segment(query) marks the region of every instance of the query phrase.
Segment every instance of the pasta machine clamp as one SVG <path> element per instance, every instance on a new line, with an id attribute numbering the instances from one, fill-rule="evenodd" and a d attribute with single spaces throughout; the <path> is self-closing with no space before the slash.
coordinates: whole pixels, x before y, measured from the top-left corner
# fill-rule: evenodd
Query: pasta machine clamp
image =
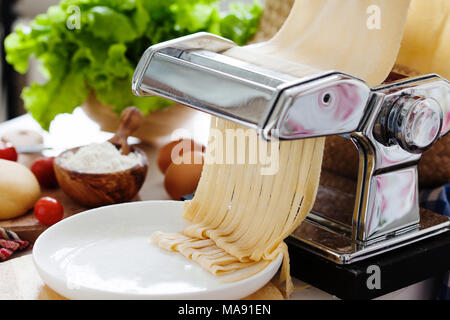
<path id="1" fill-rule="evenodd" d="M 319 211 L 315 208 L 301 225 L 292 235 L 304 249 L 339 264 L 349 264 L 427 238 L 446 232 L 450 229 L 450 219 L 419 208 L 417 166 L 423 152 L 432 147 L 435 142 L 448 133 L 450 125 L 450 84 L 447 80 L 433 74 L 401 80 L 370 89 L 363 80 L 339 71 L 330 71 L 299 78 L 226 56 L 221 53 L 235 46 L 234 42 L 206 33 L 199 33 L 152 46 L 145 52 L 136 69 L 132 85 L 133 93 L 139 96 L 160 96 L 259 131 L 264 139 L 290 140 L 333 135 L 339 135 L 352 141 L 359 153 L 359 166 L 355 195 L 349 198 L 354 207 L 348 212 Z M 318 197 L 326 196 L 327 190 L 319 189 Z"/>

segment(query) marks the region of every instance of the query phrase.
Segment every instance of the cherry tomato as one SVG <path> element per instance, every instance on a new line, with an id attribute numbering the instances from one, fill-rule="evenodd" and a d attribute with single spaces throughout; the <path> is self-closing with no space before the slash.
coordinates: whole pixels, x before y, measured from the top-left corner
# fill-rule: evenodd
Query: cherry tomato
<path id="1" fill-rule="evenodd" d="M 2 159 L 12 161 L 17 161 L 18 157 L 17 151 L 11 143 L 7 142 L 0 141 L 0 159 Z"/>
<path id="2" fill-rule="evenodd" d="M 53 198 L 49 197 L 43 197 L 36 202 L 34 206 L 34 214 L 37 220 L 43 224 L 48 225 L 52 225 L 61 220 L 63 217 L 64 210 L 62 204 L 57 200 Z"/>
<path id="3" fill-rule="evenodd" d="M 47 188 L 57 188 L 58 184 L 55 174 L 53 165 L 54 161 L 53 157 L 49 158 L 40 158 L 35 161 L 31 167 L 31 170 L 34 174 L 42 187 Z"/>

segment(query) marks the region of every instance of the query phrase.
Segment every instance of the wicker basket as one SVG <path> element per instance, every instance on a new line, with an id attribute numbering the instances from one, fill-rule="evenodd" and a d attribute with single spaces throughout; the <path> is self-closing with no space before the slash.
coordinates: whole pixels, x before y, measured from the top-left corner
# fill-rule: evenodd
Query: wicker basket
<path id="1" fill-rule="evenodd" d="M 430 188 L 440 186 L 450 182 L 450 153 L 448 148 L 450 145 L 450 135 L 439 140 L 429 151 L 425 152 L 419 166 L 419 180 L 421 188 Z M 324 158 L 323 169 L 337 175 L 347 178 L 356 179 L 358 164 L 358 155 L 354 146 L 349 140 L 337 136 L 327 137 Z M 261 22 L 258 34 L 254 36 L 253 42 L 258 42 L 270 39 L 279 29 L 288 16 L 294 2 L 294 0 L 266 0 L 265 9 Z M 418 76 L 417 72 L 411 68 L 406 66 L 396 65 L 393 70 L 394 72 L 409 76 Z"/>
<path id="2" fill-rule="evenodd" d="M 281 27 L 288 16 L 294 3 L 294 0 L 265 0 L 265 8 L 261 20 L 258 32 L 253 38 L 252 42 L 258 42 L 265 41 L 273 37 L 276 33 Z"/>

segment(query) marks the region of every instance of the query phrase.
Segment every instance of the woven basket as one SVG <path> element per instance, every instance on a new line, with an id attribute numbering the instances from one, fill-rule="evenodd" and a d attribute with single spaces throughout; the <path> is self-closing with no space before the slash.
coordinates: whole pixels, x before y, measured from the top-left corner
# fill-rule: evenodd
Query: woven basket
<path id="1" fill-rule="evenodd" d="M 294 3 L 294 0 L 265 0 L 265 8 L 261 20 L 258 32 L 253 38 L 252 42 L 260 42 L 265 41 L 273 37 L 276 33 L 281 27 L 288 16 Z"/>
<path id="2" fill-rule="evenodd" d="M 450 153 L 448 148 L 450 145 L 450 135 L 439 140 L 429 151 L 425 152 L 419 166 L 419 181 L 421 188 L 430 188 L 440 186 L 450 182 Z M 354 146 L 349 140 L 337 136 L 327 137 L 324 156 L 323 169 L 336 175 L 355 180 L 357 175 L 358 163 L 358 155 Z M 265 10 L 262 17 L 259 31 L 251 42 L 258 42 L 270 39 L 279 29 L 288 16 L 294 2 L 294 0 L 266 0 L 265 5 Z M 420 74 L 413 69 L 406 66 L 396 65 L 392 71 L 407 76 L 416 76 Z M 329 180 L 327 184 L 335 184 L 339 182 Z"/>

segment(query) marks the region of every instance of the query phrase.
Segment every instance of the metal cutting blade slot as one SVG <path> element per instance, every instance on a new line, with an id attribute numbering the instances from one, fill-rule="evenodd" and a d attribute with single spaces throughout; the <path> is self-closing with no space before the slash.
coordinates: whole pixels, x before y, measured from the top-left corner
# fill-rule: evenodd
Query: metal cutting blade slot
<path id="1" fill-rule="evenodd" d="M 213 57 L 197 52 L 185 52 L 181 55 L 184 59 L 171 56 L 157 51 L 153 56 L 148 67 L 143 74 L 141 85 L 141 90 L 185 104 L 202 111 L 254 128 L 258 129 L 258 125 L 267 113 L 267 109 L 271 107 L 271 101 L 277 93 L 277 87 L 285 82 L 278 77 L 267 76 L 261 73 L 250 70 L 250 65 L 242 66 L 235 66 L 238 60 L 218 55 Z M 286 76 L 285 81 L 290 80 Z"/>

